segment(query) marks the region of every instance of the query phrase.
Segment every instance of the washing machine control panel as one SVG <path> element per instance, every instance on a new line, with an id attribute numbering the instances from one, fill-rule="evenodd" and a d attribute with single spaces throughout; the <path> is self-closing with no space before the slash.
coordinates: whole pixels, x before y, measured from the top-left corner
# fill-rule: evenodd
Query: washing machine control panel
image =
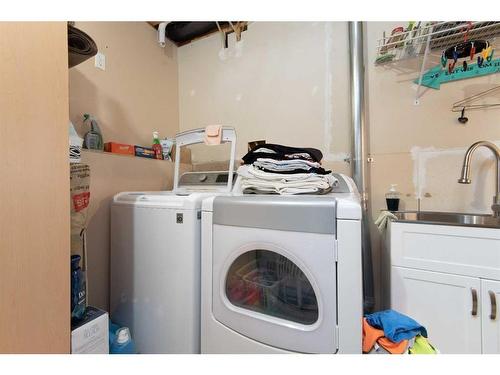
<path id="1" fill-rule="evenodd" d="M 179 187 L 184 187 L 205 185 L 212 186 L 225 186 L 228 181 L 228 177 L 229 173 L 226 171 L 211 171 L 209 172 L 187 172 L 181 175 L 179 182 Z M 234 178 L 233 181 L 234 184 Z"/>

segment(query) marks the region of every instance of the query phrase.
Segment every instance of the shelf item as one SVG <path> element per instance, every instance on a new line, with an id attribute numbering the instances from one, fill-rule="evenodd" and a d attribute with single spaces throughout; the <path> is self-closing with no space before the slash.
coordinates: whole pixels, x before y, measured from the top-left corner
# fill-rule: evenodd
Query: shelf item
<path id="1" fill-rule="evenodd" d="M 382 64 L 419 56 L 431 51 L 442 50 L 454 45 L 471 40 L 476 39 L 486 40 L 496 37 L 500 35 L 500 21 L 479 21 L 475 22 L 455 21 L 451 22 L 445 21 L 431 21 L 427 22 L 410 23 L 404 30 L 403 27 L 395 28 L 389 36 L 384 35 L 378 42 L 376 64 Z M 387 55 L 394 55 L 389 59 Z"/>
<path id="2" fill-rule="evenodd" d="M 137 146 L 134 146 L 135 152 L 135 156 L 140 157 L 142 157 L 152 159 L 156 159 L 155 157 L 155 153 L 153 149 L 148 147 L 139 146 L 135 145 Z"/>
<path id="3" fill-rule="evenodd" d="M 442 57 L 441 63 L 447 65 L 446 54 L 441 52 L 451 47 L 457 46 L 457 51 L 460 44 L 475 40 L 486 42 L 500 35 L 500 21 L 432 21 L 427 23 L 418 22 L 417 24 L 410 22 L 407 28 L 401 33 L 395 28 L 389 37 L 384 34 L 383 38 L 378 40 L 377 54 L 375 64 L 380 65 L 416 57 L 423 56 L 419 77 L 414 81 L 418 84 L 414 104 L 418 105 L 422 92 L 421 85 L 438 88 L 440 83 L 454 80 L 473 77 L 497 72 L 496 64 L 500 65 L 498 61 L 486 64 L 488 69 L 482 69 L 483 62 L 480 58 L 475 69 L 471 69 L 470 64 L 466 62 L 462 63 L 462 67 L 455 66 L 458 55 L 455 50 L 451 51 L 453 63 L 448 64 L 448 75 L 456 74 L 453 78 L 441 73 L 441 65 L 425 72 L 429 55 L 437 49 Z M 435 76 L 439 78 L 433 85 L 438 87 L 429 86 L 428 81 L 434 80 Z M 472 55 L 470 49 L 468 54 Z"/>
<path id="4" fill-rule="evenodd" d="M 495 108 L 500 107 L 500 103 L 480 104 L 473 104 L 478 100 L 483 99 L 488 96 L 495 92 L 500 90 L 500 85 L 499 85 L 487 90 L 486 90 L 457 102 L 454 103 L 452 107 L 452 112 L 460 112 L 465 109 L 469 110 L 473 110 L 489 108 Z"/>
<path id="5" fill-rule="evenodd" d="M 135 150 L 133 145 L 123 144 L 118 143 L 114 142 L 108 142 L 104 144 L 104 151 L 107 152 L 119 154 L 135 156 Z"/>
<path id="6" fill-rule="evenodd" d="M 71 121 L 70 120 L 68 125 L 69 129 L 69 163 L 80 163 L 81 159 L 81 154 L 83 139 L 79 137 Z"/>
<path id="7" fill-rule="evenodd" d="M 97 54 L 98 50 L 97 46 L 93 39 L 89 35 L 75 27 L 68 25 L 67 37 L 68 39 L 68 61 L 69 69 L 89 59 Z"/>
<path id="8" fill-rule="evenodd" d="M 441 84 L 458 80 L 473 78 L 500 72 L 500 58 L 484 63 L 481 66 L 476 63 L 464 65 L 460 65 L 451 70 L 444 68 L 440 65 L 434 67 L 425 72 L 418 78 L 414 80 L 414 83 L 435 89 L 439 89 Z"/>

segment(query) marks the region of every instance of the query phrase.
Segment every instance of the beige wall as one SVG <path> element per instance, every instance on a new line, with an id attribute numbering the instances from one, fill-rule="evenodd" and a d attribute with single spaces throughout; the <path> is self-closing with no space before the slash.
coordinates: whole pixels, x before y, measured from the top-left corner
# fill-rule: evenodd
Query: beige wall
<path id="1" fill-rule="evenodd" d="M 70 353 L 70 227 L 68 141 L 67 127 L 68 111 L 67 31 L 64 22 L 0 22 L 0 149 L 1 176 L 0 181 L 0 353 Z"/>
<path id="2" fill-rule="evenodd" d="M 99 70 L 94 67 L 93 58 L 69 70 L 70 84 L 70 118 L 82 136 L 87 130 L 82 127 L 82 114 L 88 112 L 96 116 L 104 136 L 104 141 L 113 141 L 147 146 L 151 144 L 153 130 L 158 130 L 162 137 L 175 135 L 178 131 L 177 48 L 169 42 L 164 50 L 156 43 L 156 31 L 145 22 L 77 22 L 75 26 L 89 34 L 106 57 L 106 71 Z M 109 302 L 109 204 L 114 194 L 122 191 L 163 190 L 172 188 L 173 163 L 169 162 L 92 152 L 83 152 L 82 162 L 91 165 L 91 197 L 87 232 L 88 280 L 89 304 L 107 309 Z"/>
<path id="3" fill-rule="evenodd" d="M 152 141 L 152 132 L 158 129 L 161 137 L 174 135 L 178 130 L 178 98 L 177 47 L 168 41 L 165 48 L 159 47 L 155 30 L 145 22 L 77 22 L 75 26 L 90 35 L 106 58 L 106 70 L 102 71 L 94 67 L 94 57 L 70 70 L 70 118 L 81 136 L 88 130 L 82 126 L 82 113 L 91 113 L 96 117 L 103 133 L 105 142 L 111 141 L 149 146 Z"/>

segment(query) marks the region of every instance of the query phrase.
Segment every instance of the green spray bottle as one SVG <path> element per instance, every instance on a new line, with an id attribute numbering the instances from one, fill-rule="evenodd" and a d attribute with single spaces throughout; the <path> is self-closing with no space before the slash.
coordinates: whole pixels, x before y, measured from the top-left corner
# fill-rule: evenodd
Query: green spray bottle
<path id="1" fill-rule="evenodd" d="M 84 124 L 85 123 L 90 120 L 90 130 L 85 134 L 84 139 L 83 147 L 88 149 L 97 150 L 102 150 L 104 149 L 102 133 L 101 132 L 97 122 L 92 115 L 86 113 L 83 117 Z"/>

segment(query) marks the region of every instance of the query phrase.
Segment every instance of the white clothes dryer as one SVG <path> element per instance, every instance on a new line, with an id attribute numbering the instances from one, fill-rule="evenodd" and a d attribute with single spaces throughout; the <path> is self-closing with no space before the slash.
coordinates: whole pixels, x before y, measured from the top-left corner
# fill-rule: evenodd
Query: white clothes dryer
<path id="1" fill-rule="evenodd" d="M 233 184 L 235 133 L 233 128 L 223 127 L 222 143 L 232 142 L 229 172 L 188 172 L 179 177 L 180 159 L 176 159 L 173 190 L 162 192 L 122 192 L 114 197 L 111 209 L 111 252 L 110 307 L 111 320 L 120 325 L 129 327 L 139 353 L 200 353 L 200 258 L 201 236 L 201 204 L 203 199 L 217 195 L 229 194 Z M 204 128 L 177 134 L 176 139 L 176 155 L 180 155 L 180 147 L 203 142 Z"/>
<path id="2" fill-rule="evenodd" d="M 339 182 L 332 193 L 325 195 L 278 196 L 274 195 L 236 195 L 206 198 L 202 205 L 202 290 L 201 353 L 361 353 L 362 330 L 361 208 L 359 195 L 352 178 L 337 174 Z"/>

